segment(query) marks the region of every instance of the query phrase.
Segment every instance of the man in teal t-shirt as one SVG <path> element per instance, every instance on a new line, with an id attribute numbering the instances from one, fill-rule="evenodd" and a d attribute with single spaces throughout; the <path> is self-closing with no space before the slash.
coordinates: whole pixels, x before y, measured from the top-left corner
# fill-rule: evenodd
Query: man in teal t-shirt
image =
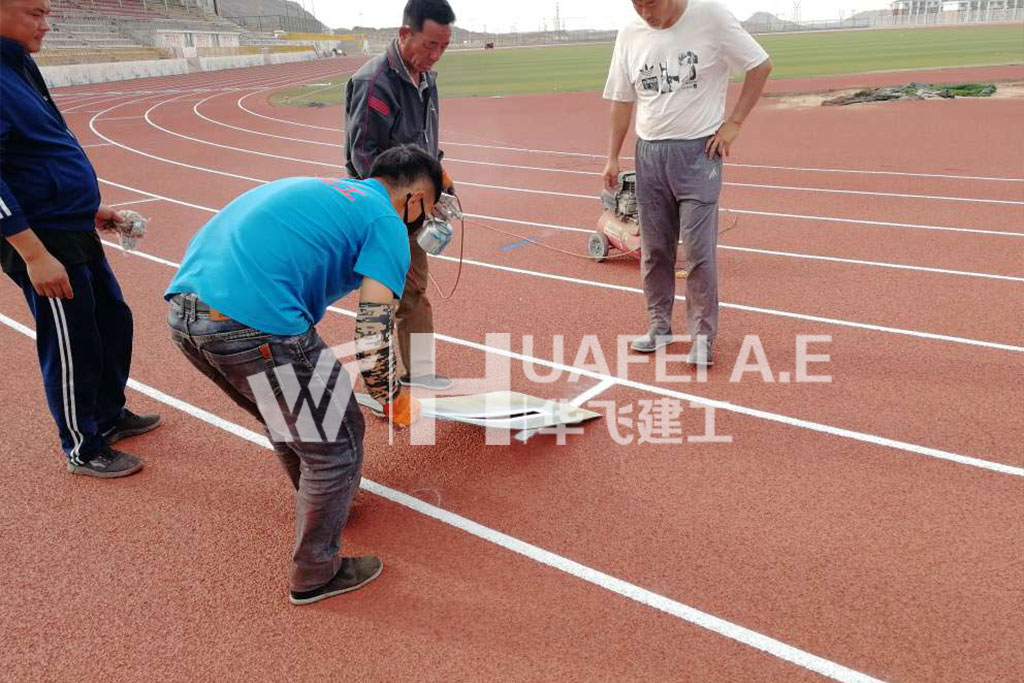
<path id="1" fill-rule="evenodd" d="M 181 268 L 166 291 L 172 339 L 195 367 L 264 424 L 280 460 L 297 491 L 297 535 L 290 580 L 291 602 L 304 605 L 361 587 L 378 576 L 383 566 L 378 557 L 341 557 L 341 535 L 361 474 L 364 424 L 346 372 L 314 329 L 331 303 L 359 289 L 360 297 L 356 323 L 356 354 L 367 392 L 383 405 L 385 414 L 397 426 L 409 426 L 418 416 L 418 404 L 396 381 L 391 337 L 395 304 L 401 297 L 410 261 L 409 236 L 432 210 L 442 191 L 442 169 L 435 159 L 413 144 L 388 150 L 377 159 L 368 180 L 301 178 L 284 179 L 256 188 L 233 201 L 203 227 L 188 246 Z"/>
<path id="2" fill-rule="evenodd" d="M 235 199 L 195 236 L 167 293 L 193 293 L 226 316 L 260 331 L 283 336 L 301 335 L 324 316 L 327 306 L 358 288 L 365 276 L 382 283 L 400 299 L 410 260 L 408 230 L 392 206 L 387 187 L 379 180 L 291 178 L 266 184 Z"/>

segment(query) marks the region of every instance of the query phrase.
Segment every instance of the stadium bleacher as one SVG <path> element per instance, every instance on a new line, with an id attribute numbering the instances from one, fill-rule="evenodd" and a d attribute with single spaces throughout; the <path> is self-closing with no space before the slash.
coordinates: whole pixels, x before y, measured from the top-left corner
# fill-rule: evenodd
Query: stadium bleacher
<path id="1" fill-rule="evenodd" d="M 296 49 L 272 34 L 244 28 L 227 19 L 197 8 L 194 1 L 183 5 L 180 0 L 55 0 L 52 6 L 51 29 L 44 42 L 43 50 L 36 59 L 43 66 L 103 62 L 130 61 L 168 58 L 176 55 L 157 45 L 154 36 L 159 31 L 224 33 L 238 35 L 239 43 L 238 54 L 251 53 L 255 50 L 284 51 Z M 233 48 L 219 48 L 210 51 L 221 54 L 229 53 Z"/>

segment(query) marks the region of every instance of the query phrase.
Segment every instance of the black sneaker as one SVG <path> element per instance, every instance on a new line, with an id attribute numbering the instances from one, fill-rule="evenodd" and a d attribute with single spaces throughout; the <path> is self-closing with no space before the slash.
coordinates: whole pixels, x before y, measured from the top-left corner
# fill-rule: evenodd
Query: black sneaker
<path id="1" fill-rule="evenodd" d="M 381 573 L 383 569 L 383 563 L 377 556 L 363 556 L 361 557 L 343 557 L 338 571 L 334 577 L 325 585 L 309 591 L 291 591 L 289 598 L 291 603 L 295 605 L 302 605 L 311 604 L 327 598 L 356 590 L 375 580 Z"/>
<path id="2" fill-rule="evenodd" d="M 454 383 L 451 379 L 443 375 L 437 374 L 432 375 L 424 375 L 412 377 L 406 376 L 401 377 L 399 381 L 402 385 L 407 387 L 416 386 L 435 391 L 444 391 L 453 387 Z"/>
<path id="3" fill-rule="evenodd" d="M 119 478 L 131 475 L 141 470 L 144 464 L 142 459 L 114 449 L 105 448 L 92 456 L 90 460 L 80 465 L 68 461 L 67 468 L 69 473 L 100 478 Z"/>
<path id="4" fill-rule="evenodd" d="M 148 415 L 137 415 L 129 410 L 125 409 L 121 418 L 118 422 L 104 437 L 108 445 L 113 445 L 122 439 L 143 434 L 159 427 L 162 423 L 162 417 L 156 414 Z"/>

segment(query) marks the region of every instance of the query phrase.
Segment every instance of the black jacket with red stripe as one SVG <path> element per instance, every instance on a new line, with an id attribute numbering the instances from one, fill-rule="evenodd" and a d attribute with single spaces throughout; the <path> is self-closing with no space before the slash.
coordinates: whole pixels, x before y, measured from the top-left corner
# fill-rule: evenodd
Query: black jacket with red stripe
<path id="1" fill-rule="evenodd" d="M 366 178 L 375 159 L 383 151 L 402 144 L 416 144 L 441 160 L 444 153 L 439 149 L 439 108 L 436 72 L 430 71 L 423 74 L 424 84 L 421 89 L 413 82 L 400 56 L 396 38 L 384 54 L 370 60 L 359 69 L 348 82 L 346 89 L 346 166 L 351 177 Z"/>

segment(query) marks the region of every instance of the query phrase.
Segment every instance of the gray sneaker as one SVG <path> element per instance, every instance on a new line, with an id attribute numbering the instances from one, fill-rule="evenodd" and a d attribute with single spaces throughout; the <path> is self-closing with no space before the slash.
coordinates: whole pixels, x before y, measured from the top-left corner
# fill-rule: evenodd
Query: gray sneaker
<path id="1" fill-rule="evenodd" d="M 338 571 L 332 579 L 325 585 L 309 591 L 291 591 L 289 597 L 291 603 L 295 605 L 304 605 L 314 603 L 338 595 L 356 590 L 366 585 L 379 577 L 383 569 L 383 563 L 377 556 L 363 556 L 361 557 L 343 557 Z"/>
<path id="2" fill-rule="evenodd" d="M 69 460 L 67 464 L 68 473 L 99 478 L 119 478 L 131 475 L 141 470 L 144 463 L 142 459 L 131 455 L 124 452 L 109 448 L 105 448 L 95 454 L 87 461 L 80 465 L 76 465 Z"/>
<path id="3" fill-rule="evenodd" d="M 112 445 L 123 439 L 143 434 L 153 430 L 160 426 L 163 421 L 161 416 L 156 414 L 146 415 L 138 415 L 127 409 L 124 409 L 122 417 L 115 426 L 110 429 L 104 436 L 108 445 Z"/>
<path id="4" fill-rule="evenodd" d="M 686 362 L 691 365 L 710 367 L 714 365 L 712 344 L 702 337 L 698 337 L 694 341 L 687 356 Z"/>
<path id="5" fill-rule="evenodd" d="M 673 340 L 671 330 L 662 331 L 652 330 L 643 336 L 635 340 L 631 344 L 631 350 L 641 353 L 652 353 L 659 348 L 669 345 Z"/>

